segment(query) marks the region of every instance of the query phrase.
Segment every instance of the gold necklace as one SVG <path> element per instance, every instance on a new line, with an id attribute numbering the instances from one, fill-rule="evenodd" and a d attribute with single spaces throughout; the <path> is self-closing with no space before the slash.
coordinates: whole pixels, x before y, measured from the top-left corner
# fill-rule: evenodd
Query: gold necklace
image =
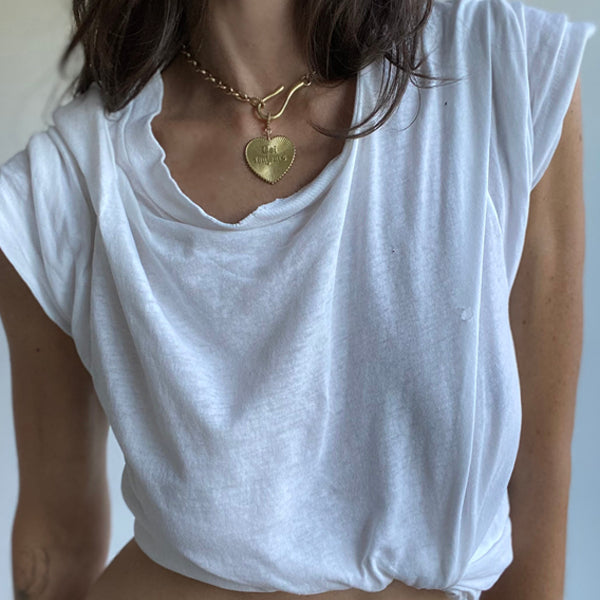
<path id="1" fill-rule="evenodd" d="M 272 131 L 269 123 L 282 115 L 292 95 L 301 87 L 310 86 L 316 71 L 304 75 L 290 90 L 283 106 L 277 114 L 265 113 L 263 111 L 266 102 L 280 93 L 285 89 L 283 85 L 263 98 L 251 97 L 234 89 L 216 78 L 206 70 L 201 67 L 189 51 L 185 43 L 181 51 L 196 70 L 220 89 L 240 100 L 250 103 L 254 107 L 257 117 L 266 122 L 264 136 L 251 139 L 245 146 L 244 154 L 246 162 L 253 173 L 268 183 L 273 184 L 280 180 L 289 170 L 293 163 L 296 155 L 296 148 L 290 139 L 282 135 L 271 137 Z"/>

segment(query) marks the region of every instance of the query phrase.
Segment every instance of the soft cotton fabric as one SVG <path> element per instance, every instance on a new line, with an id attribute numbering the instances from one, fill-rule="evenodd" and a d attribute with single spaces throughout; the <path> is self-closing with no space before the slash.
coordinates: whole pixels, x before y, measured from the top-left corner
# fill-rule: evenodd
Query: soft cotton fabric
<path id="1" fill-rule="evenodd" d="M 457 77 L 459 81 L 419 91 L 412 83 L 390 121 L 369 136 L 350 141 L 314 180 L 292 196 L 267 203 L 236 224 L 223 223 L 190 201 L 171 176 L 149 124 L 163 103 L 163 81 L 158 71 L 137 97 L 118 113 L 105 115 L 96 83 L 87 93 L 54 110 L 54 126 L 32 135 L 26 147 L 0 167 L 0 246 L 51 319 L 73 338 L 126 459 L 121 491 L 134 516 L 135 540 L 152 560 L 183 575 L 231 590 L 308 594 L 350 588 L 379 592 L 397 578 L 410 586 L 445 590 L 448 597 L 473 599 L 492 586 L 513 559 L 507 488 L 518 448 L 521 420 L 519 380 L 507 305 L 523 248 L 530 190 L 539 182 L 557 146 L 592 25 L 506 0 L 436 1 L 424 38 L 433 74 Z M 359 73 L 354 123 L 373 105 L 386 63 L 377 61 Z M 276 126 L 285 134 L 285 118 Z"/>

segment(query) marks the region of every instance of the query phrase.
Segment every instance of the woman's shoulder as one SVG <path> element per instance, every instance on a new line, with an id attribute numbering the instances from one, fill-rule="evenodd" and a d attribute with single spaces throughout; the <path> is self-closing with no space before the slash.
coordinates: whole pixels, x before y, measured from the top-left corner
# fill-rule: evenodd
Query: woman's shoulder
<path id="1" fill-rule="evenodd" d="M 514 0 L 433 0 L 430 18 L 430 29 L 434 35 L 446 40 L 455 42 L 460 39 L 471 42 L 489 45 L 494 43 L 494 36 L 510 35 L 522 38 L 523 28 L 524 23 L 520 16 L 527 13 L 531 7 Z"/>
<path id="2" fill-rule="evenodd" d="M 55 107 L 52 112 L 53 125 L 51 128 L 67 143 L 75 147 L 90 147 L 98 133 L 103 130 L 107 132 L 116 127 L 125 115 L 129 107 L 124 108 L 117 112 L 109 113 L 105 107 L 100 87 L 95 81 L 85 91 L 76 95 L 71 95 L 66 102 Z"/>

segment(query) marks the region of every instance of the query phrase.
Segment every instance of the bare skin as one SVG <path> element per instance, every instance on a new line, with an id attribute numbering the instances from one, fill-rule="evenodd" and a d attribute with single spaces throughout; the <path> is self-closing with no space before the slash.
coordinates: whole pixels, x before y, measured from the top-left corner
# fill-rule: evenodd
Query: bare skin
<path id="1" fill-rule="evenodd" d="M 168 598 L 183 600 L 289 600 L 296 598 L 307 600 L 447 600 L 447 596 L 440 590 L 419 590 L 407 586 L 395 579 L 388 587 L 379 592 L 370 593 L 358 589 L 338 590 L 312 595 L 299 596 L 283 592 L 242 592 L 220 588 L 186 577 L 160 566 L 145 555 L 132 538 L 120 551 L 92 587 L 85 600 L 164 600 Z"/>
<path id="2" fill-rule="evenodd" d="M 15 556 L 14 575 L 13 579 L 16 599 L 19 600 L 36 597 L 41 597 L 48 588 L 50 556 L 46 548 L 30 547 L 21 549 Z"/>
<path id="3" fill-rule="evenodd" d="M 257 117 L 251 104 L 236 99 L 205 79 L 180 53 L 162 73 L 165 92 L 162 109 L 152 122 L 154 136 L 166 152 L 166 163 L 173 177 L 187 197 L 217 219 L 230 223 L 238 222 L 263 204 L 289 196 L 312 181 L 343 148 L 344 141 L 322 135 L 308 124 L 312 121 L 326 128 L 335 129 L 350 126 L 354 105 L 356 77 L 333 87 L 313 84 L 298 90 L 291 98 L 282 116 L 270 123 L 274 135 L 287 135 L 296 146 L 296 158 L 290 170 L 276 184 L 268 184 L 251 172 L 243 157 L 243 150 L 249 140 L 264 134 L 264 122 Z M 286 89 L 267 103 L 266 109 L 273 114 L 278 112 L 290 87 L 311 70 L 304 60 L 293 24 L 293 0 L 271 3 L 266 11 L 263 0 L 214 0 L 208 3 L 208 16 L 202 31 L 192 30 L 190 48 L 200 64 L 226 84 L 250 96 L 264 97 L 284 84 Z"/>
<path id="4" fill-rule="evenodd" d="M 179 55 L 162 73 L 164 92 L 162 111 L 152 120 L 153 135 L 165 151 L 165 162 L 173 178 L 187 197 L 200 206 L 210 215 L 225 223 L 237 223 L 261 205 L 279 198 L 286 198 L 314 180 L 329 162 L 343 150 L 344 140 L 327 137 L 313 129 L 309 124 L 309 119 L 326 128 L 334 129 L 349 126 L 352 118 L 356 88 L 356 78 L 342 82 L 339 86 L 328 88 L 313 85 L 299 89 L 292 97 L 282 116 L 271 123 L 272 135 L 287 135 L 296 146 L 296 157 L 289 171 L 275 184 L 266 183 L 251 172 L 243 157 L 244 147 L 249 140 L 264 134 L 264 122 L 257 118 L 251 105 L 227 95 L 196 72 L 183 55 Z M 197 97 L 194 106 L 190 108 L 183 99 L 193 94 L 192 87 L 203 85 L 205 94 Z M 286 98 L 283 93 L 267 106 L 271 112 L 277 112 Z M 301 72 L 291 81 L 285 83 L 286 87 L 299 79 Z M 256 95 L 251 91 L 247 91 L 248 95 Z"/>

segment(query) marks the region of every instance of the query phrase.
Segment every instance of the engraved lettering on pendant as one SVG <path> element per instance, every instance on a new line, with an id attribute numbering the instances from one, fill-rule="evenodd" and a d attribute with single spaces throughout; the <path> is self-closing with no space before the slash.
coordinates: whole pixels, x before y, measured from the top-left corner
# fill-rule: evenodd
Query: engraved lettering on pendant
<path id="1" fill-rule="evenodd" d="M 253 139 L 246 145 L 245 152 L 246 161 L 251 170 L 259 177 L 269 183 L 276 183 L 290 169 L 295 157 L 295 147 L 291 141 L 284 136 L 276 136 L 268 140 L 263 137 Z"/>
<path id="2" fill-rule="evenodd" d="M 275 162 L 284 162 L 288 160 L 287 153 L 278 154 L 276 147 L 271 147 L 267 145 L 263 145 L 262 150 L 263 156 L 259 155 L 254 157 L 255 164 L 265 164 L 269 165 Z"/>

